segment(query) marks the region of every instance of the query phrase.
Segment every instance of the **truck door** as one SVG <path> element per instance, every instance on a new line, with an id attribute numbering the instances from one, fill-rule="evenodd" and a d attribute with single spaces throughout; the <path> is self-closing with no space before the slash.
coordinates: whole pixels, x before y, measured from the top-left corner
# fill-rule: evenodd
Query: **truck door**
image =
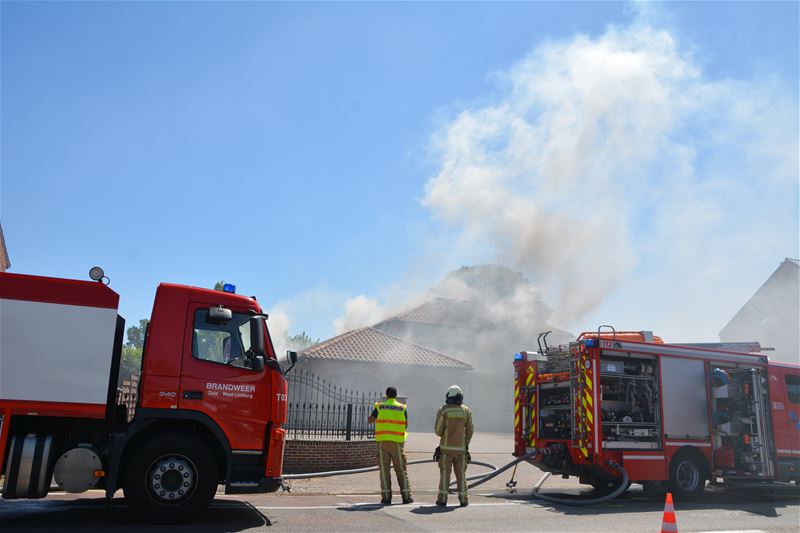
<path id="1" fill-rule="evenodd" d="M 266 376 L 267 370 L 255 370 L 247 354 L 250 344 L 251 316 L 247 309 L 231 309 L 232 313 L 230 320 L 222 320 L 213 316 L 208 310 L 212 307 L 207 303 L 189 302 L 189 325 L 185 337 L 179 403 L 179 409 L 198 411 L 209 416 L 222 428 L 229 440 L 232 449 L 250 450 L 263 449 L 271 389 L 270 383 Z"/>
<path id="2" fill-rule="evenodd" d="M 772 419 L 774 430 L 776 452 L 778 461 L 781 465 L 779 474 L 786 479 L 794 478 L 800 467 L 800 376 L 796 370 L 776 365 L 769 365 L 769 383 L 771 403 Z"/>

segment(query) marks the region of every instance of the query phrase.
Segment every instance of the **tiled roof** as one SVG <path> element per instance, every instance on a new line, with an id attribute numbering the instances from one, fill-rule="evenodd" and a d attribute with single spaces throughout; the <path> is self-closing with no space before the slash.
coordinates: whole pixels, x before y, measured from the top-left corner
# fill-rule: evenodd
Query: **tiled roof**
<path id="1" fill-rule="evenodd" d="M 464 320 L 469 318 L 473 312 L 473 303 L 466 301 L 437 297 L 420 304 L 408 311 L 399 314 L 386 320 L 396 320 L 426 324 L 441 325 L 457 325 L 462 324 Z"/>
<path id="2" fill-rule="evenodd" d="M 351 331 L 332 338 L 309 348 L 303 352 L 303 357 L 311 359 L 326 359 L 389 364 L 455 368 L 466 370 L 473 368 L 468 364 L 435 351 L 403 340 L 369 327 Z"/>

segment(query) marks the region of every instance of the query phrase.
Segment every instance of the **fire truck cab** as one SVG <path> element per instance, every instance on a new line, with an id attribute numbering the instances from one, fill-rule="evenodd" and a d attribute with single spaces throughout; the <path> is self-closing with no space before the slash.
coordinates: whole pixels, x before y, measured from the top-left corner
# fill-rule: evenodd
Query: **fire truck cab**
<path id="1" fill-rule="evenodd" d="M 192 517 L 207 507 L 221 483 L 227 493 L 276 491 L 282 484 L 281 475 L 287 403 L 287 382 L 275 356 L 263 312 L 255 298 L 214 290 L 170 284 L 159 284 L 144 342 L 138 400 L 132 413 L 116 401 L 125 320 L 117 314 L 119 295 L 103 283 L 4 273 L 0 273 L 0 464 L 3 473 L 2 498 L 45 498 L 52 482 L 67 492 L 77 493 L 97 488 L 104 489 L 108 499 L 121 487 L 130 507 L 149 520 L 179 521 Z"/>
<path id="2" fill-rule="evenodd" d="M 630 481 L 652 486 L 668 484 L 677 498 L 701 495 L 707 480 L 716 483 L 739 483 L 760 480 L 798 481 L 800 467 L 800 365 L 769 362 L 756 343 L 684 345 L 667 344 L 650 332 L 612 332 L 586 332 L 567 345 L 547 346 L 546 340 L 537 352 L 521 352 L 515 355 L 515 456 L 533 454 L 529 461 L 544 471 L 575 476 L 600 490 L 611 490 L 619 481 L 619 472 L 611 466 L 616 462 L 626 470 Z"/>

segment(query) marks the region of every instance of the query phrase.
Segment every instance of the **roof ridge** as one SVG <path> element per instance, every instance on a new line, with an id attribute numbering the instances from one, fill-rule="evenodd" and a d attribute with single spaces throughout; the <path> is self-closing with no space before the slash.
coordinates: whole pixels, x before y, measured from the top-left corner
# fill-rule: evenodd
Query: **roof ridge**
<path id="1" fill-rule="evenodd" d="M 426 367 L 437 367 L 458 368 L 464 370 L 469 370 L 473 368 L 470 364 L 427 347 L 422 346 L 372 327 L 368 326 L 349 331 L 307 348 L 302 352 L 310 359 L 332 359 L 346 361 L 366 361 L 376 363 L 386 363 L 405 364 Z"/>
<path id="2" fill-rule="evenodd" d="M 414 346 L 433 353 L 443 357 L 450 360 L 460 363 L 465 364 L 472 367 L 472 365 L 461 360 L 438 351 L 433 349 L 401 338 L 382 331 L 372 327 L 360 328 L 363 329 L 369 329 L 374 331 L 382 335 L 392 338 L 409 345 Z"/>
<path id="3" fill-rule="evenodd" d="M 448 321 L 425 320 L 424 318 L 414 317 L 415 314 L 429 314 L 434 317 L 441 308 L 437 309 L 437 305 L 445 304 L 470 305 L 474 301 L 466 299 L 458 299 L 440 296 L 434 296 L 417 305 L 388 317 L 374 324 L 370 327 L 375 327 L 393 320 L 395 320 L 412 323 L 427 324 L 436 324 L 446 326 L 455 324 Z"/>

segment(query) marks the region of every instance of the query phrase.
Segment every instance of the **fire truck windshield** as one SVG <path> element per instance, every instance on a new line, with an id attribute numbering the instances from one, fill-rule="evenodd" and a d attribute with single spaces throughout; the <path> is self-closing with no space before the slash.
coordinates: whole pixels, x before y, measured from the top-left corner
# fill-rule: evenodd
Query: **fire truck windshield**
<path id="1" fill-rule="evenodd" d="M 263 328 L 262 318 L 243 313 L 233 313 L 230 320 L 221 321 L 210 317 L 206 310 L 200 309 L 195 314 L 193 338 L 193 356 L 205 361 L 247 368 L 256 368 L 255 360 L 259 355 L 274 359 L 274 352 L 266 347 L 267 341 L 262 329 L 260 334 L 254 329 L 257 325 Z"/>

